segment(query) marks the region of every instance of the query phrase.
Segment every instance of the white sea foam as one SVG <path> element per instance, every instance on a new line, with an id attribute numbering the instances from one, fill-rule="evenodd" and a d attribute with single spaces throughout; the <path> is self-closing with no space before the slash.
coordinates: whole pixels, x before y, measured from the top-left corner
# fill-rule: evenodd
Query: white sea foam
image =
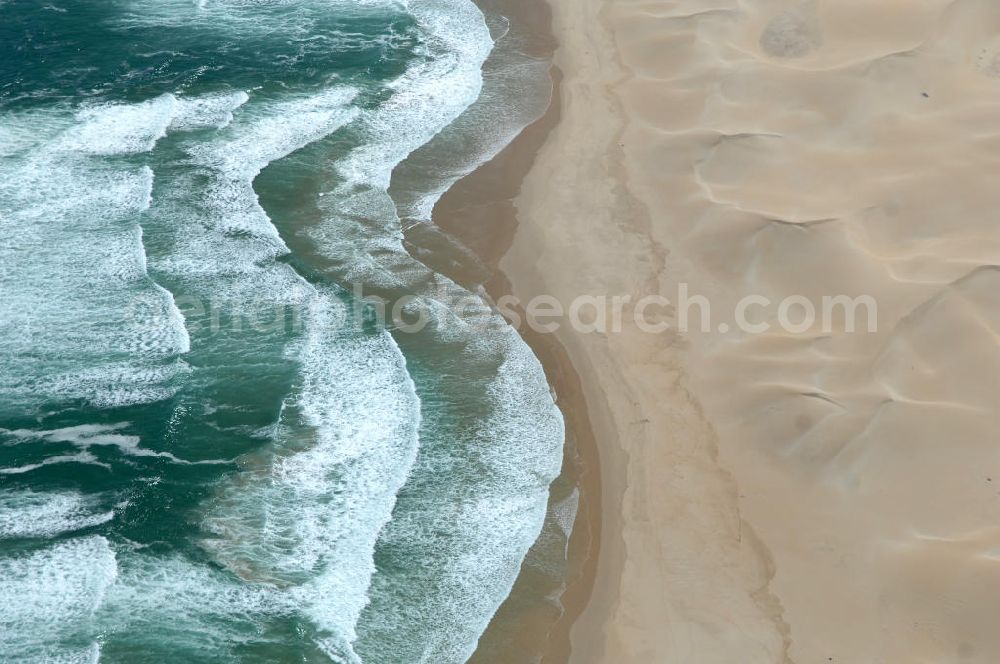
<path id="1" fill-rule="evenodd" d="M 21 440 L 40 440 L 50 442 L 66 442 L 83 447 L 94 445 L 134 446 L 138 444 L 139 438 L 135 436 L 124 435 L 117 432 L 132 425 L 127 422 L 110 424 L 90 424 L 47 430 L 16 429 L 18 430 L 0 429 L 0 433 Z"/>
<path id="2" fill-rule="evenodd" d="M 207 95 L 196 97 L 179 99 L 173 114 L 169 130 L 222 129 L 232 123 L 234 111 L 249 101 L 249 95 L 242 91 Z"/>
<path id="3" fill-rule="evenodd" d="M 209 128 L 222 129 L 232 121 L 233 111 L 250 100 L 246 92 L 238 91 L 191 97 L 178 97 L 172 94 L 164 94 L 146 101 L 132 104 L 109 103 L 90 106 L 76 113 L 77 124 L 61 137 L 59 148 L 94 155 L 107 156 L 142 153 L 153 150 L 157 142 L 166 136 L 169 129 L 179 131 Z"/>
<path id="4" fill-rule="evenodd" d="M 5 157 L 19 156 L 48 142 L 56 135 L 73 125 L 74 118 L 62 108 L 14 112 L 6 112 L 0 125 L 0 156 Z M 0 189 L 4 184 L 0 183 Z"/>
<path id="5" fill-rule="evenodd" d="M 493 43 L 481 12 L 468 0 L 413 0 L 406 6 L 433 43 L 441 45 L 443 52 L 429 59 L 416 61 L 402 76 L 387 86 L 395 93 L 386 103 L 364 117 L 363 122 L 369 139 L 337 164 L 337 170 L 348 182 L 347 188 L 363 184 L 385 191 L 388 187 L 393 168 L 409 154 L 429 140 L 457 117 L 477 99 L 482 86 L 481 67 L 492 48 Z"/>
<path id="6" fill-rule="evenodd" d="M 100 661 L 101 651 L 99 643 L 93 643 L 88 646 L 76 648 L 67 648 L 47 647 L 33 648 L 31 653 L 25 653 L 18 664 L 96 664 Z"/>
<path id="7" fill-rule="evenodd" d="M 229 177 L 251 181 L 268 164 L 331 133 L 354 118 L 358 111 L 348 106 L 358 93 L 350 88 L 332 88 L 317 93 L 269 103 L 262 103 L 247 109 L 239 125 L 215 141 L 194 143 L 188 150 L 198 164 L 214 167 Z"/>
<path id="8" fill-rule="evenodd" d="M 87 108 L 77 113 L 78 124 L 64 136 L 62 148 L 94 155 L 116 155 L 142 153 L 152 150 L 158 140 L 165 136 L 174 114 L 177 102 L 173 95 L 162 95 L 154 99 L 134 104 L 106 104 Z"/>
<path id="9" fill-rule="evenodd" d="M 565 498 L 553 507 L 553 516 L 561 532 L 567 539 L 567 548 L 569 544 L 569 538 L 571 534 L 578 514 L 580 498 L 580 493 L 578 488 L 574 488 L 571 494 Z"/>
<path id="10" fill-rule="evenodd" d="M 52 657 L 72 661 L 83 653 L 93 652 L 93 617 L 118 573 L 115 555 L 104 537 L 95 536 L 57 543 L 37 551 L 0 558 L 0 604 L 4 609 L 0 614 L 0 653 L 10 661 L 45 661 Z"/>
<path id="11" fill-rule="evenodd" d="M 154 27 L 190 29 L 193 24 L 228 36 L 236 35 L 242 38 L 266 38 L 303 39 L 316 36 L 315 28 L 318 16 L 331 12 L 356 10 L 360 6 L 368 8 L 404 9 L 406 0 L 195 0 L 130 0 L 123 5 L 128 9 L 115 18 L 115 23 L 123 28 Z"/>
<path id="12" fill-rule="evenodd" d="M 143 627 L 172 632 L 187 642 L 198 642 L 201 636 L 209 648 L 223 648 L 225 620 L 253 622 L 257 617 L 284 613 L 290 608 L 274 586 L 241 582 L 237 579 L 207 565 L 195 563 L 179 555 L 160 556 L 139 552 L 125 552 L 120 553 L 120 571 L 116 582 L 109 589 L 99 617 L 100 623 L 113 625 L 118 629 L 143 631 Z"/>
<path id="13" fill-rule="evenodd" d="M 114 512 L 96 508 L 94 499 L 75 492 L 41 493 L 24 490 L 12 491 L 0 491 L 0 539 L 49 537 L 106 523 L 114 517 Z"/>
<path id="14" fill-rule="evenodd" d="M 405 183 L 392 192 L 401 216 L 410 222 L 430 222 L 434 205 L 456 182 L 499 154 L 528 125 L 543 115 L 551 100 L 552 84 L 549 74 L 550 62 L 544 59 L 533 58 L 521 52 L 501 36 L 483 67 L 483 86 L 480 96 L 459 118 L 408 158 L 394 173 L 393 180 Z"/>
<path id="15" fill-rule="evenodd" d="M 312 442 L 280 442 L 274 458 L 256 470 L 244 471 L 231 488 L 223 488 L 206 517 L 206 524 L 217 536 L 205 544 L 219 560 L 242 577 L 294 584 L 289 596 L 327 634 L 332 646 L 349 657 L 354 625 L 367 597 L 374 544 L 415 455 L 419 408 L 401 356 L 388 334 L 361 338 L 339 333 L 333 319 L 343 316 L 342 306 L 326 293 L 321 293 L 274 259 L 288 250 L 257 200 L 252 180 L 269 163 L 327 135 L 357 117 L 358 111 L 350 107 L 354 90 L 332 89 L 318 94 L 247 104 L 214 140 L 184 145 L 192 162 L 209 181 L 196 213 L 180 218 L 183 230 L 172 255 L 157 257 L 157 267 L 183 281 L 189 292 L 209 292 L 225 305 L 245 308 L 272 302 L 294 302 L 306 309 L 307 337 L 292 352 L 302 368 L 303 384 L 296 401 Z M 177 193 L 190 198 L 190 189 Z"/>
<path id="16" fill-rule="evenodd" d="M 20 397 L 25 389 L 38 397 L 70 400 L 81 399 L 98 408 L 118 408 L 133 405 L 152 403 L 170 398 L 176 393 L 176 380 L 190 373 L 190 366 L 179 360 L 160 366 L 134 362 L 110 363 L 97 362 L 95 366 L 56 372 L 51 375 L 14 385 L 9 391 Z"/>

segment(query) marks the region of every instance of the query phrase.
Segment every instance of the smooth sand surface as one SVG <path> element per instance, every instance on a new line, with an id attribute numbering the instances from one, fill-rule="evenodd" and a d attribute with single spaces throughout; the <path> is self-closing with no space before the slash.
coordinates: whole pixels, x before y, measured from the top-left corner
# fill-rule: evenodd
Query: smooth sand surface
<path id="1" fill-rule="evenodd" d="M 847 333 L 843 319 L 801 332 L 677 332 L 677 310 L 661 310 L 674 331 L 652 335 L 629 323 L 621 333 L 581 334 L 564 326 L 558 334 L 580 376 L 601 457 L 604 526 L 594 594 L 572 633 L 574 662 L 721 664 L 844 662 L 851 664 L 1000 662 L 1000 151 L 1000 4 L 993 0 L 818 0 L 811 2 L 708 0 L 554 0 L 557 63 L 563 72 L 561 120 L 543 147 L 517 201 L 521 227 L 502 266 L 522 300 L 549 293 L 568 303 L 577 295 L 662 294 L 674 300 L 681 282 L 712 302 L 712 327 L 732 320 L 737 300 L 756 293 L 777 301 L 789 296 L 871 295 L 878 303 L 878 331 Z M 759 309 L 756 318 L 774 320 L 775 311 Z"/>

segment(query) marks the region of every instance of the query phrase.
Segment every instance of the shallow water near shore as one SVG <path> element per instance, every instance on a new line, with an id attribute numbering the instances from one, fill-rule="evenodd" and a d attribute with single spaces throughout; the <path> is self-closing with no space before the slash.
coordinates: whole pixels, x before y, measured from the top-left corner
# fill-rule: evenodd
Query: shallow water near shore
<path id="1" fill-rule="evenodd" d="M 562 463 L 563 426 L 539 362 L 484 300 L 470 309 L 467 287 L 422 263 L 456 265 L 473 259 L 460 243 L 404 244 L 404 226 L 429 225 L 428 212 L 444 189 L 498 151 L 545 108 L 544 84 L 537 105 L 492 107 L 481 101 L 483 64 L 506 34 L 503 17 L 462 0 L 393 2 L 116 2 L 97 6 L 67 0 L 0 6 L 3 84 L 0 88 L 0 314 L 0 607 L 0 656 L 18 661 L 149 662 L 180 658 L 195 661 L 461 662 L 468 659 L 542 529 L 551 484 Z M 355 287 L 393 302 L 405 295 L 430 324 L 415 335 L 385 328 L 357 301 Z M 547 64 L 526 58 L 498 71 L 534 82 Z M 493 135 L 473 130 L 496 108 L 505 115 Z"/>

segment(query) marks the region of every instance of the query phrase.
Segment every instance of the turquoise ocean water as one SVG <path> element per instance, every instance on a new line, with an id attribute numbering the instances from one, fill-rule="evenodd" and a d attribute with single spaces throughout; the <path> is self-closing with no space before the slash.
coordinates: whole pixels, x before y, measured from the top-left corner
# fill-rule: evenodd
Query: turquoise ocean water
<path id="1" fill-rule="evenodd" d="M 0 662 L 285 662 L 446 663 L 466 661 L 517 577 L 522 562 L 544 526 L 550 485 L 561 471 L 563 428 L 539 362 L 470 283 L 441 267 L 476 261 L 454 240 L 414 248 L 403 230 L 428 223 L 434 203 L 450 185 L 494 154 L 541 111 L 546 63 L 504 48 L 505 17 L 464 0 L 51 0 L 0 0 Z"/>

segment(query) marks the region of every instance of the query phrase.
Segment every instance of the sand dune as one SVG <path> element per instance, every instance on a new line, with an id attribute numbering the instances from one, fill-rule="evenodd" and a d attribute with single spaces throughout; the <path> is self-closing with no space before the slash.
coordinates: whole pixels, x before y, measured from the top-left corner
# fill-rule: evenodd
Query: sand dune
<path id="1" fill-rule="evenodd" d="M 543 150 L 518 202 L 522 227 L 506 266 L 520 295 L 548 292 L 567 300 L 582 293 L 674 294 L 682 282 L 712 302 L 712 331 L 650 335 L 633 328 L 605 337 L 560 333 L 585 382 L 604 462 L 606 534 L 595 595 L 575 633 L 576 661 L 717 663 L 791 662 L 907 663 L 1000 662 L 1000 452 L 1000 184 L 1000 4 L 990 0 L 622 1 L 577 0 L 555 4 L 564 86 L 563 120 Z M 878 331 L 847 333 L 843 317 L 824 330 L 719 333 L 717 326 L 751 293 L 779 302 L 788 296 L 869 295 L 877 302 Z M 775 321 L 770 309 L 757 318 Z"/>

